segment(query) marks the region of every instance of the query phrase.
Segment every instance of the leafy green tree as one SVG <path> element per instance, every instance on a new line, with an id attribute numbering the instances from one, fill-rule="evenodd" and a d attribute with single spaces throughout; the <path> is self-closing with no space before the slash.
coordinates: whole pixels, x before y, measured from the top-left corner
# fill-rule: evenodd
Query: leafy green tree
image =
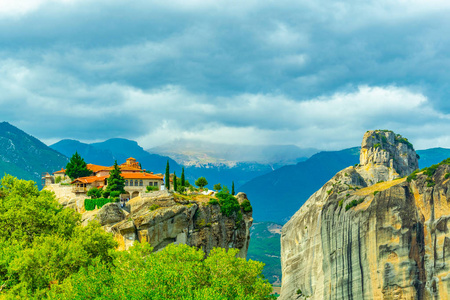
<path id="1" fill-rule="evenodd" d="M 216 191 L 220 191 L 222 188 L 221 184 L 219 182 L 217 185 L 216 183 L 213 187 L 214 190 Z"/>
<path id="2" fill-rule="evenodd" d="M 200 177 L 195 181 L 195 185 L 201 188 L 202 188 L 208 184 L 208 183 L 205 177 Z"/>
<path id="3" fill-rule="evenodd" d="M 169 160 L 167 160 L 165 176 L 165 181 L 166 189 L 169 190 L 170 190 L 170 173 Z"/>
<path id="4" fill-rule="evenodd" d="M 89 176 L 92 174 L 92 170 L 87 169 L 87 165 L 83 158 L 76 152 L 75 153 L 67 164 L 66 167 L 66 174 L 73 180 L 77 178 Z"/>
<path id="5" fill-rule="evenodd" d="M 185 187 L 186 186 L 185 175 L 184 167 L 182 167 L 181 180 L 181 186 Z"/>
<path id="6" fill-rule="evenodd" d="M 123 177 L 121 175 L 121 171 L 117 163 L 117 161 L 115 161 L 113 168 L 110 172 L 109 178 L 107 180 L 108 185 L 107 183 L 106 191 L 109 192 L 109 196 L 112 198 L 118 198 L 120 195 L 125 193 L 124 186 L 125 188 L 125 181 Z"/>
<path id="7" fill-rule="evenodd" d="M 91 223 L 86 227 L 79 227 L 81 215 L 71 209 L 63 209 L 62 205 L 58 203 L 53 193 L 46 191 L 39 191 L 34 182 L 30 181 L 19 180 L 7 174 L 0 182 L 0 236 L 0 284 L 2 295 L 6 295 L 6 299 L 15 299 L 24 298 L 41 299 L 48 293 L 50 285 L 63 282 L 66 278 L 91 264 L 96 260 L 106 263 L 113 261 L 111 250 L 117 245 L 111 234 L 106 233 L 98 223 Z"/>
<path id="8" fill-rule="evenodd" d="M 128 251 L 118 252 L 114 262 L 114 269 L 103 263 L 95 263 L 68 278 L 62 285 L 54 286 L 50 292 L 51 298 L 58 299 L 166 299 L 226 300 L 231 299 L 257 300 L 272 299 L 270 295 L 272 287 L 262 276 L 263 263 L 251 261 L 236 257 L 238 250 L 217 248 L 212 250 L 208 258 L 204 259 L 203 251 L 184 245 L 169 245 L 161 251 L 154 253 L 148 243 L 136 244 Z"/>
<path id="9" fill-rule="evenodd" d="M 235 188 L 234 181 L 232 181 L 232 189 L 231 193 L 234 197 L 235 193 Z"/>
<path id="10" fill-rule="evenodd" d="M 173 180 L 174 186 L 174 191 L 177 191 L 177 179 L 175 171 L 174 174 Z"/>
<path id="11" fill-rule="evenodd" d="M 98 187 L 94 187 L 88 190 L 90 191 L 87 192 L 87 196 L 91 197 L 91 199 L 97 199 L 101 197 L 102 195 L 102 190 L 97 188 Z"/>

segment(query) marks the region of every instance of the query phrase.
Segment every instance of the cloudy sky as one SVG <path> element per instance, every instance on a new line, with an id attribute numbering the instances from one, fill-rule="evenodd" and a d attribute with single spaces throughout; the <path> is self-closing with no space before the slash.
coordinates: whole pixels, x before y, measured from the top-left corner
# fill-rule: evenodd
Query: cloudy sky
<path id="1" fill-rule="evenodd" d="M 359 145 L 364 132 L 371 129 L 391 129 L 409 138 L 418 149 L 450 145 L 450 2 L 437 0 L 349 0 L 343 1 L 311 0 L 149 0 L 0 0 L 0 120 L 7 121 L 47 143 L 69 138 L 90 142 L 120 137 L 136 140 L 146 149 L 179 138 L 207 140 L 224 143 L 255 144 L 291 144 L 322 149 L 339 149 Z"/>

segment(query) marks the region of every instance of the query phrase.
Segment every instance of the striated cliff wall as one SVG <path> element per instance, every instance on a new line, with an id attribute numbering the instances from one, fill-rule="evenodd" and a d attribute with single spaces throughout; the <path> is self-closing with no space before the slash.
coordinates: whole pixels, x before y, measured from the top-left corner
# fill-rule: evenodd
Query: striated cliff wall
<path id="1" fill-rule="evenodd" d="M 350 167 L 339 172 L 307 201 L 282 229 L 281 248 L 283 280 L 280 299 L 447 299 L 450 291 L 450 236 L 449 232 L 450 206 L 448 202 L 450 195 L 450 184 L 445 175 L 450 172 L 450 166 L 444 163 L 437 168 L 405 178 L 399 178 L 412 172 L 417 166 L 417 157 L 411 145 L 406 140 L 391 132 L 371 131 L 364 136 L 361 152 L 361 165 Z"/>

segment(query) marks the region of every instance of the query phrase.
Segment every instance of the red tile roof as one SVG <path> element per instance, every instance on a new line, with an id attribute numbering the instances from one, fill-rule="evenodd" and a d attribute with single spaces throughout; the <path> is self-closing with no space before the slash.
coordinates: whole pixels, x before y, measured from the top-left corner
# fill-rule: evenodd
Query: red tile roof
<path id="1" fill-rule="evenodd" d="M 62 169 L 53 173 L 54 174 L 65 174 L 65 171 L 63 167 Z"/>
<path id="2" fill-rule="evenodd" d="M 103 182 L 105 179 L 106 178 L 110 177 L 108 176 L 99 176 L 101 177 L 95 176 L 89 176 L 87 177 L 82 177 L 78 178 L 73 181 L 72 180 L 72 184 L 76 182 L 82 183 L 85 184 L 89 184 L 95 182 L 99 182 L 99 181 Z"/>

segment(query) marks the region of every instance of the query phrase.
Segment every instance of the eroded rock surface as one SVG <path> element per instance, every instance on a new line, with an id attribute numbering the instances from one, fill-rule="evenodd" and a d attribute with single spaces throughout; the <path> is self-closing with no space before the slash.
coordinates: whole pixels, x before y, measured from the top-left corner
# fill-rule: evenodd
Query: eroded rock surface
<path id="1" fill-rule="evenodd" d="M 309 199 L 282 229 L 281 249 L 283 280 L 280 299 L 447 299 L 450 292 L 450 202 L 450 184 L 445 175 L 450 172 L 450 165 L 443 164 L 430 176 L 420 173 L 413 179 L 399 178 L 412 172 L 417 166 L 417 159 L 411 144 L 396 135 L 382 131 L 367 132 L 362 145 L 360 166 L 350 167 L 339 172 Z M 374 134 L 383 134 L 388 142 L 377 145 L 382 138 L 371 140 Z"/>
<path id="2" fill-rule="evenodd" d="M 60 202 L 66 207 L 75 209 L 82 214 L 82 224 L 87 225 L 89 221 L 98 220 L 105 230 L 113 233 L 119 244 L 119 250 L 126 250 L 136 242 L 146 241 L 151 244 L 156 252 L 171 243 L 181 243 L 196 247 L 203 250 L 207 255 L 214 247 L 231 248 L 236 248 L 240 250 L 238 257 L 246 258 L 250 237 L 250 228 L 253 221 L 251 212 L 245 212 L 241 209 L 242 219 L 236 215 L 227 217 L 221 213 L 219 205 L 212 205 L 208 203 L 209 197 L 186 197 L 164 191 L 153 192 L 131 199 L 123 209 L 119 203 L 108 203 L 101 208 L 91 211 L 84 211 L 84 199 L 75 197 L 69 186 L 54 185 L 45 188 L 54 191 Z M 236 197 L 240 204 L 248 197 L 243 193 L 239 193 Z"/>

